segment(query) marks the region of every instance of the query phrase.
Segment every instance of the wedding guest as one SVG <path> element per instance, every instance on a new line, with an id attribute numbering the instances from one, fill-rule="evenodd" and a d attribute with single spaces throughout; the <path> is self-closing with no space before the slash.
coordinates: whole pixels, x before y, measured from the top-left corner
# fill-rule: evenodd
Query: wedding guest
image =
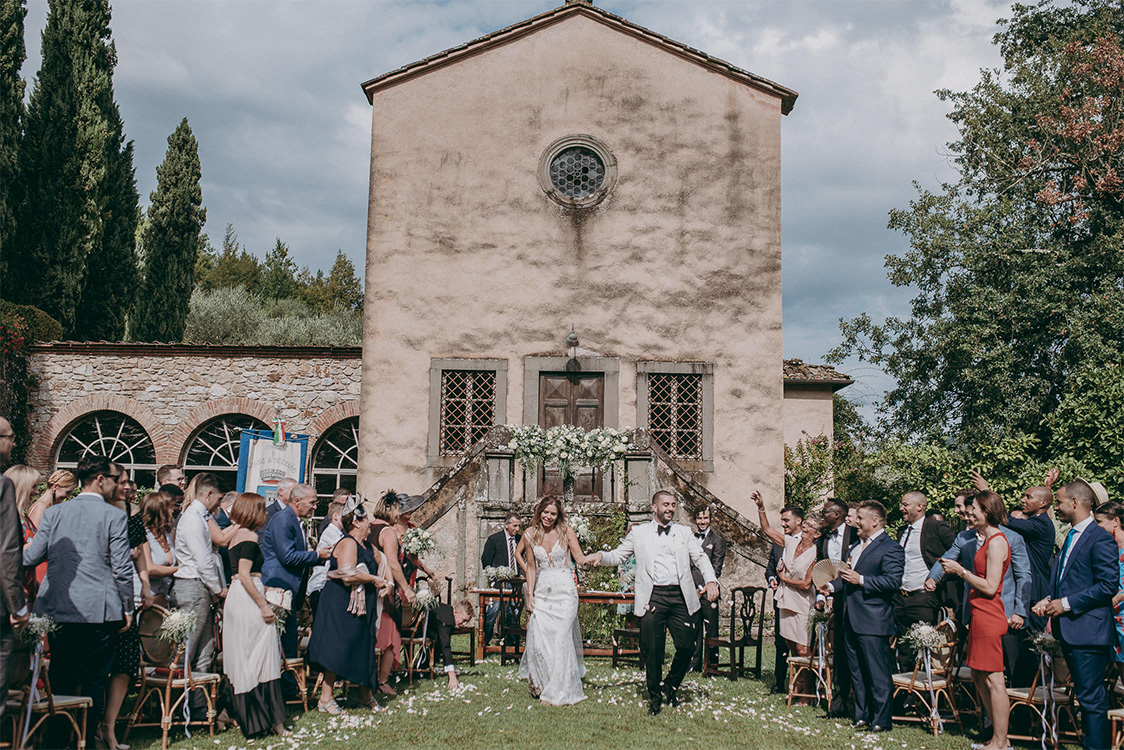
<path id="1" fill-rule="evenodd" d="M 0 721 L 2 721 L 7 698 L 11 658 L 14 645 L 14 631 L 25 626 L 29 617 L 23 584 L 23 568 L 21 550 L 21 532 L 20 515 L 15 498 L 15 489 L 11 480 L 0 476 Z M 8 420 L 0 417 L 0 463 L 6 463 L 9 459 L 15 440 L 12 428 Z"/>
<path id="2" fill-rule="evenodd" d="M 230 681 L 233 694 L 233 709 L 239 728 L 247 739 L 269 732 L 282 736 L 291 734 L 284 724 L 287 713 L 281 685 L 282 660 L 279 634 L 275 622 L 275 612 L 266 600 L 262 580 L 264 557 L 258 541 L 258 532 L 267 519 L 265 497 L 248 492 L 237 495 L 230 509 L 230 518 L 237 528 L 232 537 L 229 551 L 234 573 L 223 608 L 223 670 Z"/>
<path id="3" fill-rule="evenodd" d="M 922 492 L 912 491 L 903 494 L 899 507 L 905 522 L 899 531 L 898 541 L 905 553 L 905 569 L 901 586 L 894 598 L 895 619 L 899 633 L 904 634 L 916 623 L 936 624 L 940 603 L 937 592 L 929 592 L 924 585 L 932 567 L 943 553 L 952 545 L 955 535 L 951 528 L 941 520 L 926 517 L 927 499 Z M 898 640 L 898 663 L 900 671 L 911 671 L 916 661 L 916 654 L 905 638 Z"/>
<path id="4" fill-rule="evenodd" d="M 105 716 L 94 739 L 108 746 L 110 750 L 115 750 L 120 747 L 116 739 L 116 724 L 125 696 L 139 669 L 140 641 L 137 621 L 135 617 L 129 628 L 115 635 L 114 654 L 106 696 Z M 135 489 L 130 478 L 121 464 L 111 462 L 111 469 L 120 476 L 110 504 L 126 513 L 128 541 L 133 565 L 133 608 L 138 609 L 143 604 L 152 604 L 152 598 L 144 548 L 147 544 L 147 536 L 141 517 L 133 512 L 130 496 L 135 496 Z"/>
<path id="5" fill-rule="evenodd" d="M 40 528 L 22 557 L 25 567 L 47 561 L 47 573 L 35 603 L 35 612 L 50 617 L 59 627 L 48 636 L 51 653 L 50 676 L 53 689 L 59 694 L 90 696 L 94 704 L 87 715 L 88 725 L 95 726 L 103 720 L 105 691 L 113 661 L 114 634 L 128 630 L 132 623 L 134 608 L 133 580 L 128 543 L 128 521 L 125 513 L 109 504 L 121 475 L 113 469 L 107 457 L 87 455 L 79 461 L 76 474 L 83 491 L 74 499 L 49 508 L 42 517 Z"/>
<path id="6" fill-rule="evenodd" d="M 411 519 L 412 513 L 424 503 L 424 497 L 420 495 L 407 496 L 399 495 L 399 515 L 394 527 L 399 539 L 411 529 L 415 527 Z M 403 572 L 410 586 L 416 590 L 419 571 L 431 581 L 436 581 L 436 574 L 415 555 L 406 552 L 404 556 Z"/>
<path id="7" fill-rule="evenodd" d="M 701 506 L 695 510 L 694 517 L 697 538 L 711 563 L 716 578 L 721 578 L 726 552 L 726 540 L 711 524 L 711 512 L 709 507 Z M 698 643 L 691 667 L 691 671 L 705 671 L 702 660 L 705 652 L 707 663 L 712 664 L 716 663 L 718 658 L 718 648 L 706 648 L 706 639 L 718 637 L 719 621 L 719 606 L 717 602 L 711 602 L 700 596 L 700 604 L 702 625 L 699 630 Z M 704 586 L 702 575 L 698 568 L 693 566 L 692 571 L 696 586 L 701 590 Z"/>
<path id="8" fill-rule="evenodd" d="M 815 593 L 812 581 L 812 569 L 817 557 L 816 542 L 819 538 L 822 521 L 818 518 L 808 517 L 802 522 L 800 536 L 786 535 L 770 526 L 763 498 L 756 490 L 751 496 L 758 508 L 761 530 L 776 544 L 783 545 L 784 551 L 776 570 L 779 585 L 774 597 L 780 616 L 777 631 L 786 641 L 789 652 L 804 657 L 810 656 L 810 635 L 807 625 L 810 613 L 814 603 Z M 807 682 L 797 687 L 802 692 L 808 692 Z M 799 704 L 810 705 L 809 701 L 805 698 Z"/>
<path id="9" fill-rule="evenodd" d="M 36 488 L 42 477 L 41 473 L 29 466 L 18 464 L 9 468 L 4 472 L 3 476 L 11 480 L 15 490 L 15 499 L 22 523 L 22 534 L 25 548 L 35 534 L 35 527 L 30 524 L 27 519 L 27 513 L 33 505 L 32 500 Z M 29 569 L 24 573 L 23 581 L 26 597 L 29 603 L 33 603 L 40 582 L 45 571 L 45 564 L 38 566 L 35 570 Z"/>
<path id="10" fill-rule="evenodd" d="M 481 556 L 482 568 L 508 567 L 519 572 L 522 566 L 522 560 L 516 552 L 522 537 L 520 533 L 521 518 L 518 513 L 511 512 L 505 519 L 503 528 L 489 536 L 486 541 Z M 491 601 L 485 609 L 484 620 L 484 640 L 485 644 L 491 641 L 497 616 L 499 612 L 499 601 Z M 511 586 L 509 582 L 490 581 L 489 584 L 494 587 L 502 585 Z M 514 617 L 514 610 L 508 610 L 509 618 Z M 508 625 L 515 624 L 509 621 Z"/>
<path id="11" fill-rule="evenodd" d="M 302 520 L 310 517 L 317 503 L 316 490 L 308 484 L 296 484 L 287 494 L 287 505 L 268 518 L 260 534 L 260 545 L 264 558 L 262 577 L 264 586 L 283 588 L 292 593 L 292 608 L 283 615 L 285 621 L 281 638 L 283 652 L 286 658 L 294 658 L 298 655 L 299 639 L 297 616 L 303 603 L 301 585 L 314 566 L 329 556 L 331 551 L 310 549 Z M 296 681 L 287 671 L 283 677 L 283 690 L 287 701 L 298 695 Z"/>
<path id="12" fill-rule="evenodd" d="M 229 553 L 230 540 L 234 532 L 230 529 L 233 524 L 230 514 L 233 504 L 239 493 L 234 491 L 228 491 L 223 495 L 218 507 L 212 515 L 212 520 L 219 529 L 221 536 L 215 540 L 214 528 L 212 526 L 212 537 L 217 549 L 217 553 L 222 569 L 224 583 L 232 582 L 233 569 Z"/>
<path id="13" fill-rule="evenodd" d="M 210 514 L 218 505 L 222 495 L 218 477 L 210 472 L 194 476 L 185 495 L 195 496 L 180 515 L 175 532 L 174 554 L 179 566 L 173 575 L 172 598 L 177 607 L 191 612 L 196 622 L 196 629 L 190 643 L 189 660 L 195 670 L 201 672 L 211 672 L 215 649 L 213 608 L 227 595 L 216 564 L 209 524 Z"/>
<path id="14" fill-rule="evenodd" d="M 1055 555 L 1056 535 L 1055 524 L 1048 513 L 1054 501 L 1053 485 L 1058 477 L 1058 469 L 1051 469 L 1046 475 L 1043 485 L 1028 487 L 1021 496 L 1021 509 L 1009 514 L 1006 526 L 1023 537 L 1030 561 L 1032 574 L 1032 586 L 1026 597 L 1027 602 L 1035 603 L 1050 596 L 1053 586 L 1050 575 Z M 1034 631 L 1043 631 L 1046 626 L 1046 620 L 1031 611 L 1027 627 Z M 977 472 L 972 471 L 972 482 L 979 491 L 989 489 L 987 481 Z"/>
<path id="15" fill-rule="evenodd" d="M 292 477 L 285 477 L 278 481 L 277 497 L 271 502 L 267 503 L 267 514 L 270 518 L 276 513 L 288 506 L 290 501 L 290 494 L 293 488 L 299 484 L 298 480 Z"/>
<path id="16" fill-rule="evenodd" d="M 329 506 L 334 503 L 338 503 L 341 509 L 353 492 L 345 487 L 338 487 L 334 492 L 329 502 Z M 325 532 L 328 525 L 332 522 L 329 516 L 326 512 L 324 517 L 319 521 L 317 532 L 317 540 L 319 540 Z"/>
<path id="17" fill-rule="evenodd" d="M 379 665 L 378 691 L 392 697 L 398 694 L 389 684 L 390 673 L 399 666 L 401 647 L 401 606 L 412 605 L 416 599 L 416 593 L 406 578 L 403 568 L 405 553 L 400 547 L 398 533 L 395 528 L 399 514 L 401 496 L 391 490 L 382 496 L 376 505 L 373 514 L 376 521 L 371 525 L 370 536 L 371 542 L 385 556 L 389 575 L 398 588 L 397 595 L 384 607 L 378 629 L 376 648 L 382 652 Z"/>
<path id="18" fill-rule="evenodd" d="M 1096 494 L 1089 482 L 1077 480 L 1058 489 L 1057 512 L 1059 519 L 1072 526 L 1051 571 L 1052 595 L 1040 601 L 1034 607 L 1035 614 L 1051 618 L 1051 632 L 1059 642 L 1073 679 L 1074 695 L 1081 707 L 1084 731 L 1084 748 L 1110 748 L 1111 739 L 1107 713 L 1110 705 L 1103 680 L 1116 642 L 1112 601 L 1119 589 L 1119 550 L 1111 535 L 1095 524 L 1092 515 Z"/>
<path id="19" fill-rule="evenodd" d="M 448 677 L 448 688 L 452 691 L 458 690 L 460 685 L 455 666 L 451 644 L 453 630 L 467 626 L 474 616 L 475 612 L 473 605 L 467 600 L 462 600 L 455 607 L 442 603 L 430 610 L 428 628 L 430 633 L 434 633 L 436 647 L 441 656 L 444 669 Z"/>
<path id="20" fill-rule="evenodd" d="M 174 501 L 170 494 L 162 491 L 155 491 L 145 496 L 140 503 L 139 515 L 145 528 L 148 544 L 144 549 L 151 591 L 156 605 L 167 607 L 174 575 L 178 568 L 174 551 L 173 518 Z"/>
<path id="21" fill-rule="evenodd" d="M 1031 602 L 1027 599 L 1032 588 L 1032 575 L 1025 542 L 1021 536 L 1005 526 L 999 528 L 1004 535 L 1010 548 L 1010 563 L 1004 573 L 1000 594 L 1009 627 L 1002 638 L 1005 669 L 1011 687 L 1023 687 L 1030 684 L 1014 672 L 1021 662 L 1020 656 L 1026 651 L 1021 638 Z M 970 510 L 966 500 L 977 493 L 971 490 L 963 490 L 954 500 L 954 504 L 966 528 L 954 540 L 952 545 L 940 558 L 958 562 L 963 567 L 971 569 L 978 550 L 978 534 L 971 525 Z M 939 584 L 957 584 L 947 589 L 958 592 L 961 597 L 959 601 L 951 603 L 961 624 L 967 627 L 970 623 L 971 611 L 968 594 L 960 577 L 946 577 L 939 559 L 932 567 L 925 585 L 926 589 L 935 592 Z"/>
<path id="22" fill-rule="evenodd" d="M 1119 552 L 1120 582 L 1118 589 L 1112 601 L 1113 605 L 1116 633 L 1116 640 L 1114 652 L 1114 659 L 1119 672 L 1124 678 L 1124 506 L 1117 502 L 1107 502 L 1097 506 L 1094 512 L 1094 517 L 1097 524 L 1112 536 L 1117 545 Z"/>
<path id="23" fill-rule="evenodd" d="M 968 597 L 972 625 L 968 628 L 966 666 L 970 667 L 974 686 L 993 727 L 992 739 L 982 747 L 986 750 L 1007 750 L 1010 703 L 1005 682 L 1002 639 L 1008 630 L 1008 617 L 1001 595 L 1003 580 L 1010 563 L 1010 546 L 999 527 L 1007 520 L 1005 507 L 998 494 L 985 490 L 965 499 L 968 527 L 977 535 L 977 548 L 970 570 L 956 560 L 941 558 L 940 563 L 945 573 L 958 576 L 971 588 Z"/>
<path id="24" fill-rule="evenodd" d="M 856 515 L 858 541 L 849 551 L 839 578 L 819 588 L 824 596 L 835 596 L 836 626 L 844 628 L 848 663 L 851 667 L 855 699 L 854 728 L 887 733 L 891 728 L 893 655 L 888 641 L 895 633 L 892 603 L 894 593 L 900 588 L 904 565 L 904 549 L 885 534 L 886 508 L 875 500 L 858 504 Z"/>
<path id="25" fill-rule="evenodd" d="M 26 524 L 30 527 L 32 536 L 38 527 L 43 514 L 46 509 L 65 500 L 77 488 L 78 483 L 74 473 L 68 470 L 63 469 L 52 472 L 47 480 L 47 488 L 34 503 L 28 508 L 24 517 Z M 43 577 L 39 576 L 40 583 Z"/>
<path id="26" fill-rule="evenodd" d="M 831 497 L 824 503 L 821 513 L 824 523 L 818 543 L 817 561 L 826 559 L 842 562 L 851 546 L 856 541 L 855 528 L 845 522 L 849 509 L 846 502 Z M 844 630 L 841 626 L 832 628 L 833 636 L 832 661 L 832 697 L 827 709 L 826 718 L 842 718 L 846 716 L 846 704 L 852 692 L 851 670 L 846 659 L 846 644 L 843 636 Z M 826 604 L 825 598 L 817 592 L 817 608 L 823 608 Z"/>
<path id="27" fill-rule="evenodd" d="M 158 467 L 155 478 L 158 489 L 166 485 L 173 485 L 179 488 L 181 492 L 187 487 L 187 479 L 182 467 L 175 465 L 168 464 Z"/>
<path id="28" fill-rule="evenodd" d="M 321 530 L 316 547 L 318 553 L 324 549 L 331 550 L 344 535 L 341 518 L 344 502 L 332 501 L 328 507 L 324 518 L 329 521 L 328 525 Z M 312 613 L 316 613 L 321 591 L 326 583 L 331 564 L 330 560 L 314 568 L 307 585 L 307 593 Z"/>
<path id="29" fill-rule="evenodd" d="M 774 625 L 774 648 L 775 652 L 774 683 L 770 690 L 771 694 L 783 694 L 787 692 L 787 686 L 789 646 L 787 640 L 780 635 L 779 626 L 781 615 L 779 607 L 779 592 L 780 580 L 777 571 L 784 554 L 784 545 L 773 542 L 769 561 L 765 571 L 765 577 L 773 593 Z M 803 509 L 796 506 L 788 506 L 783 509 L 780 517 L 783 534 L 798 537 L 805 517 Z"/>
<path id="30" fill-rule="evenodd" d="M 382 681 L 374 652 L 379 627 L 394 627 L 393 623 L 380 622 L 380 589 L 392 596 L 389 579 L 377 573 L 386 568 L 382 553 L 368 542 L 371 523 L 360 497 L 352 496 L 341 511 L 341 524 L 345 534 L 334 546 L 329 561 L 328 580 L 321 592 L 309 644 L 309 659 L 323 671 L 322 691 L 316 706 L 321 713 L 338 714 L 342 711 L 333 696 L 334 684 L 341 678 L 360 687 L 360 703 L 376 711 L 381 708 L 372 694 L 373 687 Z"/>

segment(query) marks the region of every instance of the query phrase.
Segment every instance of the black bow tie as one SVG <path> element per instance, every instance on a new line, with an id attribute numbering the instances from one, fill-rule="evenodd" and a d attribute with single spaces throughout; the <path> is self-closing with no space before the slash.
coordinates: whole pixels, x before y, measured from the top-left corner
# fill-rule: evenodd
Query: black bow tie
<path id="1" fill-rule="evenodd" d="M 670 523 L 669 525 L 663 526 L 657 525 L 657 534 L 659 535 L 668 534 L 670 530 Z"/>
<path id="2" fill-rule="evenodd" d="M 706 536 L 706 532 L 698 532 L 697 531 L 696 536 L 699 540 L 703 540 Z"/>

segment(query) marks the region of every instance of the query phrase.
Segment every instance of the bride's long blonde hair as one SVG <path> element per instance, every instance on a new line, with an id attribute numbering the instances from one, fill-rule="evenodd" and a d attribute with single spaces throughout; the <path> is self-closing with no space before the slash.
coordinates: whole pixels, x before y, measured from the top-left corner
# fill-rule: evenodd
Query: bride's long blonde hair
<path id="1" fill-rule="evenodd" d="M 536 544 L 541 545 L 547 531 L 544 527 L 542 521 L 542 513 L 549 506 L 553 504 L 557 511 L 557 517 L 554 527 L 560 535 L 564 535 L 567 528 L 566 516 L 561 495 L 547 495 L 541 499 L 535 507 L 533 518 L 530 528 L 526 531 L 529 542 L 532 546 Z"/>

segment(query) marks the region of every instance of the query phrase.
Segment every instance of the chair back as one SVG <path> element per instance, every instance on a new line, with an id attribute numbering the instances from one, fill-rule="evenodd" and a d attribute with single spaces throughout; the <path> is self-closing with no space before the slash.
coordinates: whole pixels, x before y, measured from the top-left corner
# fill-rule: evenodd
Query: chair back
<path id="1" fill-rule="evenodd" d="M 766 592 L 765 587 L 753 586 L 741 586 L 731 590 L 730 632 L 732 641 L 744 645 L 755 645 L 761 642 L 763 625 L 763 611 Z"/>
<path id="2" fill-rule="evenodd" d="M 137 615 L 138 629 L 141 651 L 141 658 L 143 663 L 150 666 L 167 667 L 176 655 L 177 649 L 175 644 L 160 637 L 158 633 L 169 610 L 153 605 L 142 608 Z"/>

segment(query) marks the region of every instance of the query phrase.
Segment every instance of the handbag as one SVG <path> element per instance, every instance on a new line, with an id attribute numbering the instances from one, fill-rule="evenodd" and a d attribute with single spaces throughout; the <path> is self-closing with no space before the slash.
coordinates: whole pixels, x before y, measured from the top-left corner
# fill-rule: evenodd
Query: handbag
<path id="1" fill-rule="evenodd" d="M 267 603 L 274 607 L 278 607 L 291 612 L 293 593 L 289 590 L 278 587 L 264 587 L 264 597 Z"/>

